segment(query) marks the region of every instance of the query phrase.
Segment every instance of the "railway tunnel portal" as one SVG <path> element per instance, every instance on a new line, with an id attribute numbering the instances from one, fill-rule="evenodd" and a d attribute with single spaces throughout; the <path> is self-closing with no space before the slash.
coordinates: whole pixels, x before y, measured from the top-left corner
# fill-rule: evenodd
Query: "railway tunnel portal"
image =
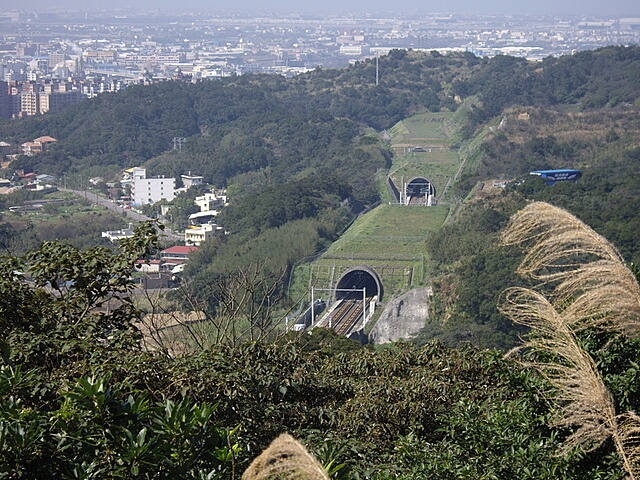
<path id="1" fill-rule="evenodd" d="M 379 276 L 373 268 L 366 266 L 349 267 L 341 276 L 332 292 L 333 302 L 328 311 L 316 325 L 331 328 L 338 334 L 363 341 L 366 337 L 363 333 L 364 326 L 374 313 L 376 304 L 383 296 L 383 287 Z"/>
<path id="2" fill-rule="evenodd" d="M 436 195 L 436 190 L 434 185 L 431 181 L 424 177 L 414 177 L 404 185 L 403 203 L 409 205 L 413 204 L 433 206 Z"/>
<path id="3" fill-rule="evenodd" d="M 345 300 L 362 299 L 362 292 L 365 288 L 366 297 L 377 297 L 378 301 L 382 300 L 383 292 L 383 286 L 380 278 L 373 268 L 366 266 L 356 266 L 345 271 L 337 282 L 334 294 L 335 300 Z"/>

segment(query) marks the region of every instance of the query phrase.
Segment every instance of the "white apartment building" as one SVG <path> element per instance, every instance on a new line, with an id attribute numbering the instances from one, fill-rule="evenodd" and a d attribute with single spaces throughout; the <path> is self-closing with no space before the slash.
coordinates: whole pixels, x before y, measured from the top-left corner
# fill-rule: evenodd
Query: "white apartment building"
<path id="1" fill-rule="evenodd" d="M 133 205 L 140 205 L 153 204 L 163 199 L 171 202 L 175 197 L 175 178 L 157 177 L 146 178 L 146 169 L 142 168 L 135 168 L 133 171 L 131 184 L 131 196 Z"/>
<path id="2" fill-rule="evenodd" d="M 111 243 L 115 243 L 123 239 L 133 237 L 134 231 L 131 224 L 129 224 L 129 227 L 125 229 L 106 231 L 101 232 L 101 236 L 108 239 Z"/>
<path id="3" fill-rule="evenodd" d="M 368 45 L 341 45 L 339 51 L 341 55 L 354 56 L 362 56 L 367 55 L 371 52 Z"/>
<path id="4" fill-rule="evenodd" d="M 193 186 L 200 185 L 204 183 L 204 177 L 200 176 L 191 175 L 191 172 L 189 172 L 189 175 L 181 175 L 184 187 L 185 188 L 187 189 Z"/>
<path id="5" fill-rule="evenodd" d="M 220 191 L 215 191 L 206 193 L 202 196 L 198 196 L 195 200 L 195 204 L 199 207 L 201 212 L 213 211 L 216 207 L 220 208 L 227 205 L 227 199 L 226 190 L 222 190 Z"/>

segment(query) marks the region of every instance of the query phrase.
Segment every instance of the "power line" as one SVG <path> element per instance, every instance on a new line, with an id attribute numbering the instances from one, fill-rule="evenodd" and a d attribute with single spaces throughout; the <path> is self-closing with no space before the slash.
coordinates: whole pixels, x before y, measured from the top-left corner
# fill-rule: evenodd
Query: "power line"
<path id="1" fill-rule="evenodd" d="M 174 137 L 173 140 L 173 150 L 176 150 L 181 151 L 182 145 L 185 141 L 186 143 L 186 138 L 182 137 Z"/>

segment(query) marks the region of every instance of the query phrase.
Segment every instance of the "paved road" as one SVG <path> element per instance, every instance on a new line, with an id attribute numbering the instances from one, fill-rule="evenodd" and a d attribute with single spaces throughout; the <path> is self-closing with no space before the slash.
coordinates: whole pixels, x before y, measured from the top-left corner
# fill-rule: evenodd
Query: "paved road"
<path id="1" fill-rule="evenodd" d="M 125 213 L 128 218 L 136 222 L 140 222 L 154 220 L 131 209 L 126 209 L 119 205 L 93 192 L 61 188 L 57 189 L 61 191 L 72 193 L 87 200 L 92 203 L 106 208 L 118 214 Z M 170 228 L 165 228 L 163 235 L 174 241 L 180 241 L 184 240 L 184 236 L 173 232 Z"/>
<path id="2" fill-rule="evenodd" d="M 141 214 L 131 209 L 125 209 L 121 206 L 95 193 L 86 191 L 61 188 L 57 188 L 61 191 L 72 193 L 85 199 L 90 202 L 104 207 L 116 213 L 125 213 L 128 218 L 138 222 L 152 220 L 151 218 Z"/>

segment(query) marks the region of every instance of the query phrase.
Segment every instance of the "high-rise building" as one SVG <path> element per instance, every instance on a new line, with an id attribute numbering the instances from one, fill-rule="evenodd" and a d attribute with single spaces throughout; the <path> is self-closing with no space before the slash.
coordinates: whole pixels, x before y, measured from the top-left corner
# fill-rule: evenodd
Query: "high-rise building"
<path id="1" fill-rule="evenodd" d="M 64 63 L 67 58 L 67 57 L 65 53 L 50 53 L 49 56 L 49 61 L 48 63 L 49 69 L 53 69 L 57 65 L 61 63 Z"/>
<path id="2" fill-rule="evenodd" d="M 80 102 L 83 98 L 82 94 L 77 91 L 62 92 L 58 91 L 49 93 L 46 92 L 40 93 L 40 113 L 52 112 L 59 111 L 69 105 Z"/>
<path id="3" fill-rule="evenodd" d="M 39 92 L 31 89 L 30 90 L 24 91 L 20 93 L 20 115 L 26 116 L 37 115 L 41 114 L 40 105 L 40 97 Z"/>
<path id="4" fill-rule="evenodd" d="M 9 93 L 9 87 L 7 82 L 0 81 L 0 118 L 6 119 L 11 118 L 11 99 Z"/>

